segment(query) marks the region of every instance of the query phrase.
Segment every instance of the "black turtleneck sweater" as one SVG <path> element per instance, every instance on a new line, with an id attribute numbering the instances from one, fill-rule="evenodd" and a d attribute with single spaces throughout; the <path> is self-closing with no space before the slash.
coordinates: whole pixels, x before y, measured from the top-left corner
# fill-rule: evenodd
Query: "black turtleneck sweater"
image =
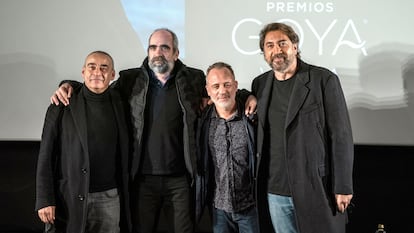
<path id="1" fill-rule="evenodd" d="M 116 176 L 116 169 L 118 163 L 117 159 L 118 137 L 118 130 L 110 96 L 109 89 L 100 94 L 92 93 L 85 85 L 83 88 L 83 95 L 85 100 L 85 104 L 87 121 L 87 127 L 88 143 L 90 167 L 90 181 L 89 192 L 99 192 L 111 189 L 117 187 Z"/>

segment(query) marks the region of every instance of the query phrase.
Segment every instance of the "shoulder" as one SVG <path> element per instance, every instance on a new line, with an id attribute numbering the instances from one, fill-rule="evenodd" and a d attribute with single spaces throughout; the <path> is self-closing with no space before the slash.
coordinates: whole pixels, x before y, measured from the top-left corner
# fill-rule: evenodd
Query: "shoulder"
<path id="1" fill-rule="evenodd" d="M 268 71 L 263 73 L 257 76 L 253 79 L 253 82 L 260 82 L 267 79 L 268 76 L 269 78 L 269 75 L 274 71 L 270 70 Z"/>
<path id="2" fill-rule="evenodd" d="M 57 122 L 60 117 L 61 116 L 62 116 L 64 110 L 70 108 L 66 106 L 65 106 L 61 103 L 57 106 L 54 104 L 50 104 L 48 108 L 47 109 L 45 118 L 45 122 L 50 123 Z"/>
<path id="3" fill-rule="evenodd" d="M 180 76 L 184 75 L 185 76 L 189 76 L 204 77 L 204 72 L 200 69 L 188 66 L 184 64 L 181 60 L 177 60 L 175 63 L 175 65 L 177 69 L 177 74 Z"/>
<path id="4" fill-rule="evenodd" d="M 203 71 L 199 69 L 191 67 L 188 67 L 184 65 L 177 74 L 178 77 L 180 78 L 184 78 L 191 79 L 204 82 L 205 80 L 205 76 Z"/>
<path id="5" fill-rule="evenodd" d="M 310 82 L 315 84 L 316 85 L 321 85 L 324 87 L 329 83 L 336 85 L 339 84 L 339 77 L 332 71 L 325 67 L 315 65 L 306 63 L 300 60 L 300 66 L 299 71 L 298 71 L 301 77 L 309 77 Z"/>
<path id="6" fill-rule="evenodd" d="M 269 77 L 270 76 L 274 73 L 273 72 L 271 69 L 270 71 L 268 71 L 259 75 L 253 79 L 252 84 L 252 88 L 255 89 L 259 87 L 257 86 L 261 86 L 264 85 Z"/>
<path id="7" fill-rule="evenodd" d="M 184 68 L 188 70 L 188 72 L 201 75 L 204 75 L 204 72 L 200 69 L 192 67 L 184 66 Z"/>
<path id="8" fill-rule="evenodd" d="M 309 72 L 312 75 L 316 75 L 320 77 L 337 77 L 337 75 L 333 72 L 325 67 L 319 66 L 313 64 L 309 64 L 304 62 L 300 60 L 300 70 Z"/>
<path id="9" fill-rule="evenodd" d="M 61 103 L 57 106 L 54 104 L 50 104 L 47 109 L 47 112 L 49 112 L 53 113 L 62 111 L 66 106 L 65 106 Z"/>
<path id="10" fill-rule="evenodd" d="M 324 67 L 317 66 L 311 65 L 310 68 L 310 74 L 311 80 L 314 80 L 321 84 L 324 89 L 327 88 L 331 89 L 332 88 L 340 88 L 341 84 L 340 85 L 340 80 L 337 74 L 336 74 L 330 70 Z"/>
<path id="11" fill-rule="evenodd" d="M 137 67 L 138 68 L 133 68 L 122 70 L 119 72 L 120 78 L 124 78 L 122 79 L 129 78 L 135 78 L 140 75 L 144 72 L 146 72 L 144 68 L 140 67 L 139 68 Z"/>
<path id="12" fill-rule="evenodd" d="M 185 66 L 187 65 L 182 64 L 177 71 L 176 76 L 179 85 L 184 86 L 190 85 L 193 88 L 201 89 L 204 90 L 205 86 L 205 76 L 202 70 L 196 68 Z"/>
<path id="13" fill-rule="evenodd" d="M 124 97 L 124 95 L 128 96 L 134 87 L 138 83 L 145 83 L 145 80 L 148 80 L 148 75 L 147 71 L 144 67 L 141 67 L 137 68 L 133 68 L 119 71 L 119 78 L 114 82 L 114 86 L 121 91 L 121 93 Z"/>
<path id="14" fill-rule="evenodd" d="M 312 74 L 313 73 L 325 76 L 330 76 L 337 77 L 337 75 L 335 73 L 328 69 L 324 67 L 312 65 L 309 65 L 309 70 Z"/>

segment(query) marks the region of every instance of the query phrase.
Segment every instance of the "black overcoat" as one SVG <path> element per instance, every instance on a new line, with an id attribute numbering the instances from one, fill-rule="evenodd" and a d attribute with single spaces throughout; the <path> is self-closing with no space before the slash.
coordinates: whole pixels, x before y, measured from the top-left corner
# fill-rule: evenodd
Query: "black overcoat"
<path id="1" fill-rule="evenodd" d="M 298 68 L 295 82 L 289 102 L 284 131 L 286 163 L 288 174 L 288 182 L 290 187 L 295 208 L 299 232 L 304 233 L 344 233 L 348 214 L 339 213 L 336 208 L 334 194 L 353 194 L 353 188 L 352 174 L 353 168 L 353 143 L 351 127 L 345 99 L 337 76 L 329 70 L 307 64 L 298 59 Z M 269 103 L 274 75 L 273 70 L 256 77 L 252 84 L 252 92 L 256 95 L 258 102 L 258 110 L 257 149 L 258 157 L 257 192 L 261 229 L 269 229 L 269 219 L 267 201 L 268 155 L 263 151 L 269 145 L 264 145 L 264 134 L 268 115 L 267 111 Z"/>
<path id="2" fill-rule="evenodd" d="M 73 92 L 78 94 L 73 94 L 70 100 L 70 104 L 65 108 L 62 103 L 58 106 L 51 104 L 47 111 L 44 124 L 38 160 L 36 184 L 36 201 L 35 210 L 48 206 L 56 206 L 56 216 L 55 225 L 57 229 L 65 232 L 78 233 L 84 233 L 86 217 L 86 206 L 89 188 L 89 162 L 85 105 L 81 87 Z M 110 89 L 110 95 L 118 129 L 120 158 L 121 169 L 118 170 L 120 188 L 118 189 L 121 203 L 121 232 L 129 232 L 130 222 L 128 189 L 128 132 L 126 127 L 126 123 L 123 104 L 118 93 L 114 90 Z"/>

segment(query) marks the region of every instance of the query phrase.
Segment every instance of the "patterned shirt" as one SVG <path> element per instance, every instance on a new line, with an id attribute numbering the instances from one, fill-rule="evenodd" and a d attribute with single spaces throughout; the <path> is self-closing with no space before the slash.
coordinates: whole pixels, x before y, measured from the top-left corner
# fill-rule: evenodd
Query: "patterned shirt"
<path id="1" fill-rule="evenodd" d="M 223 210 L 227 212 L 234 213 L 244 210 L 254 205 L 254 200 L 250 180 L 248 152 L 248 135 L 240 113 L 238 112 L 228 120 L 219 117 L 213 109 L 209 132 L 209 147 L 212 157 L 214 168 L 215 182 L 214 199 L 213 204 L 215 208 Z"/>

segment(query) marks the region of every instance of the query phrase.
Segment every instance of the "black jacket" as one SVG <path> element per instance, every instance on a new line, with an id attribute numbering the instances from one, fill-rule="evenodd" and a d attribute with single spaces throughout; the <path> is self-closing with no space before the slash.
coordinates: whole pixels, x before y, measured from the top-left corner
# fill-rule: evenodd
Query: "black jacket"
<path id="1" fill-rule="evenodd" d="M 334 194 L 353 194 L 352 174 L 353 170 L 353 143 L 351 127 L 345 99 L 337 75 L 326 69 L 310 65 L 298 59 L 298 68 L 287 112 L 284 132 L 285 136 L 286 165 L 288 173 L 288 180 L 296 213 L 297 224 L 301 233 L 344 233 L 348 215 L 337 212 Z M 257 192 L 259 212 L 259 217 L 262 230 L 268 219 L 267 200 L 267 187 L 269 165 L 267 161 L 268 153 L 263 153 L 268 145 L 263 145 L 268 114 L 267 110 L 269 105 L 274 72 L 270 70 L 254 79 L 252 85 L 252 92 L 257 97 L 258 105 L 257 113 L 258 117 L 257 146 L 258 159 Z"/>
<path id="2" fill-rule="evenodd" d="M 203 113 L 201 118 L 199 120 L 197 134 L 197 149 L 199 150 L 197 162 L 198 166 L 198 171 L 196 179 L 196 220 L 199 221 L 202 216 L 205 207 L 212 204 L 215 178 L 214 177 L 214 169 L 210 151 L 209 148 L 209 128 L 211 120 L 211 115 L 215 105 L 210 105 Z M 250 176 L 250 180 L 253 189 L 255 187 L 255 161 L 256 163 L 255 154 L 255 126 L 253 120 L 247 117 L 244 113 L 244 106 L 243 102 L 239 100 L 238 103 L 238 111 L 242 113 L 242 120 L 248 136 L 248 144 Z M 252 194 L 254 191 L 252 188 Z"/>
<path id="3" fill-rule="evenodd" d="M 83 233 L 85 228 L 87 202 L 89 187 L 89 162 L 86 119 L 85 104 L 80 85 L 74 92 L 69 105 L 65 108 L 62 103 L 58 106 L 50 105 L 47 111 L 44 124 L 37 166 L 36 189 L 36 200 L 35 209 L 38 210 L 47 206 L 56 206 L 56 216 L 55 225 L 58 230 L 62 230 L 69 233 Z M 129 177 L 128 168 L 128 137 L 123 104 L 118 93 L 114 90 L 110 90 L 110 95 L 118 129 L 121 166 L 119 185 L 120 183 L 119 193 L 121 204 L 121 232 L 129 232 L 131 223 L 130 219 L 129 208 L 128 181 Z"/>
<path id="4" fill-rule="evenodd" d="M 176 87 L 184 120 L 183 138 L 184 146 L 184 156 L 186 168 L 193 182 L 196 169 L 196 144 L 195 140 L 196 122 L 199 115 L 203 96 L 207 96 L 205 89 L 205 74 L 200 70 L 185 66 L 180 60 L 176 60 L 173 72 L 175 76 Z M 148 66 L 148 58 L 146 58 L 140 68 L 136 68 L 120 71 L 120 78 L 114 83 L 114 88 L 118 89 L 124 100 L 129 102 L 129 112 L 132 124 L 130 128 L 133 136 L 133 156 L 131 172 L 132 178 L 139 172 L 142 150 L 142 140 L 144 125 L 144 113 L 146 105 L 146 100 L 149 84 L 149 74 L 150 70 Z"/>

